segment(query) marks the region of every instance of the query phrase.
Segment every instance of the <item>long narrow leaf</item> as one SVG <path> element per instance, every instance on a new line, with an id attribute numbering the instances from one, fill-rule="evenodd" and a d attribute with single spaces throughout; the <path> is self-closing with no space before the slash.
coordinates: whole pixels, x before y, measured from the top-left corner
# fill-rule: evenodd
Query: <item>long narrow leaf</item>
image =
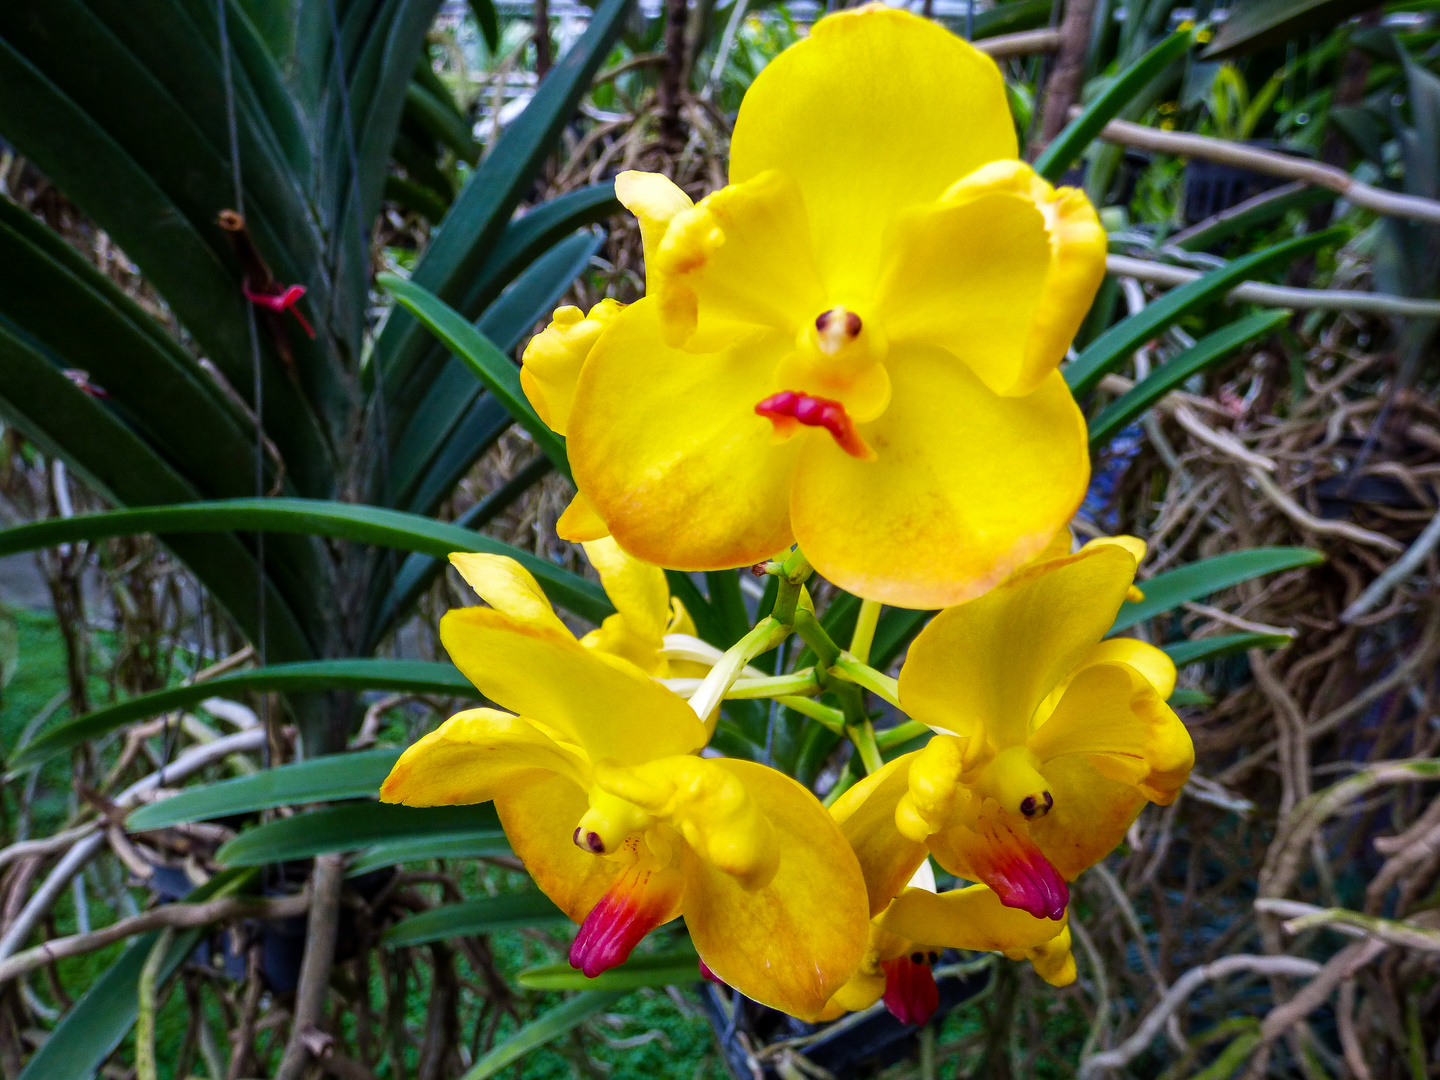
<path id="1" fill-rule="evenodd" d="M 172 797 L 137 808 L 126 820 L 127 830 L 136 832 L 159 829 L 178 824 L 251 813 L 262 809 L 377 796 L 379 787 L 400 755 L 400 749 L 387 747 L 366 751 L 325 756 L 271 768 L 255 775 L 193 787 Z"/>
<path id="2" fill-rule="evenodd" d="M 1298 567 L 1316 565 L 1324 561 L 1324 555 L 1312 549 L 1296 547 L 1262 547 L 1220 555 L 1190 564 L 1138 583 L 1145 595 L 1145 600 L 1123 604 L 1109 633 L 1113 635 L 1145 620 L 1168 611 L 1184 603 L 1200 600 L 1213 593 L 1260 576 Z"/>
<path id="3" fill-rule="evenodd" d="M 132 721 L 192 706 L 207 699 L 255 691 L 293 692 L 342 689 L 359 690 L 387 690 L 478 698 L 481 694 L 450 663 L 380 659 L 343 659 L 275 665 L 229 674 L 210 680 L 137 696 L 53 727 L 17 750 L 9 762 L 12 771 L 25 771 L 90 739 L 101 737 Z"/>
<path id="4" fill-rule="evenodd" d="M 326 808 L 268 822 L 241 833 L 221 847 L 216 854 L 216 862 L 226 866 L 256 866 L 332 853 L 360 850 L 382 842 L 412 838 L 472 835 L 499 832 L 498 818 L 492 804 L 419 808 L 371 802 L 360 802 Z"/>
<path id="5" fill-rule="evenodd" d="M 511 416 L 526 430 L 559 470 L 569 477 L 570 472 L 563 439 L 548 428 L 524 396 L 517 367 L 478 330 L 437 297 L 412 281 L 392 274 L 380 274 L 377 279 L 379 284 L 392 292 L 400 302 L 453 351 L 502 403 Z"/>
<path id="6" fill-rule="evenodd" d="M 462 1080 L 486 1080 L 533 1051 L 549 1043 L 595 1015 L 607 1009 L 623 996 L 624 991 L 603 991 L 593 990 L 576 995 L 564 1004 L 525 1026 L 490 1051 L 464 1076 Z"/>
<path id="7" fill-rule="evenodd" d="M 1243 632 L 1234 634 L 1177 642 L 1163 646 L 1163 650 L 1178 667 L 1207 660 L 1215 659 L 1252 648 L 1277 648 L 1288 644 L 1292 639 L 1291 635 L 1254 632 Z"/>
<path id="8" fill-rule="evenodd" d="M 696 953 L 691 949 L 667 954 L 636 957 L 593 978 L 588 978 L 568 964 L 547 965 L 518 972 L 515 980 L 526 989 L 547 991 L 566 990 L 620 991 L 690 984 L 701 980 Z"/>
<path id="9" fill-rule="evenodd" d="M 324 536 L 443 556 L 456 551 L 485 552 L 512 557 L 532 572 L 554 602 L 596 623 L 614 611 L 599 586 L 537 557 L 477 533 L 420 516 L 382 508 L 322 500 L 276 498 L 272 499 L 238 499 L 111 511 L 43 521 L 0 531 L 0 556 L 81 541 L 122 535 L 246 531 L 270 531 Z"/>
<path id="10" fill-rule="evenodd" d="M 1193 310 L 1227 292 L 1247 277 L 1268 266 L 1297 258 L 1337 239 L 1334 230 L 1291 239 L 1232 261 L 1187 284 L 1174 289 L 1136 314 L 1124 319 L 1101 335 L 1064 369 L 1063 374 L 1075 397 L 1080 398 L 1094 388 L 1103 376 L 1141 345 Z"/>
<path id="11" fill-rule="evenodd" d="M 1086 149 L 1102 128 L 1154 79 L 1188 51 L 1193 34 L 1189 29 L 1177 31 L 1159 43 L 1123 72 L 1093 101 L 1059 133 L 1034 162 L 1035 171 L 1053 183 L 1057 182 Z"/>
<path id="12" fill-rule="evenodd" d="M 1282 326 L 1290 317 L 1288 310 L 1262 312 L 1249 316 L 1208 335 L 1170 360 L 1102 410 L 1089 424 L 1089 439 L 1092 450 L 1103 444 L 1167 393 L 1193 375 L 1208 368 L 1248 342 Z"/>
<path id="13" fill-rule="evenodd" d="M 381 941 L 390 946 L 416 945 L 458 937 L 493 933 L 500 930 L 567 924 L 570 920 L 549 898 L 537 890 L 514 894 L 480 898 L 442 906 L 407 918 L 385 932 Z"/>
<path id="14" fill-rule="evenodd" d="M 347 867 L 346 877 L 354 877 L 374 870 L 409 862 L 427 861 L 435 859 L 471 859 L 483 856 L 513 855 L 507 836 L 500 831 L 486 830 L 477 833 L 383 843 L 368 849 Z"/>

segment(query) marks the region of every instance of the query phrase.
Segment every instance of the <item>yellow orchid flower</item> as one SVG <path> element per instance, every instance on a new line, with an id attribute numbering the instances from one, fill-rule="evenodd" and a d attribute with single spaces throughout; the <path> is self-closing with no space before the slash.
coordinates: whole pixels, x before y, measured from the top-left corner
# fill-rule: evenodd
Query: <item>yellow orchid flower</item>
<path id="1" fill-rule="evenodd" d="M 1056 369 L 1104 274 L 1105 233 L 1083 192 L 1051 187 L 1020 160 L 1002 78 L 994 62 L 940 26 L 905 12 L 873 5 L 827 17 L 760 72 L 742 103 L 731 144 L 730 185 L 695 203 L 663 175 L 626 172 L 617 177 L 617 196 L 639 219 L 646 258 L 648 296 L 624 309 L 568 311 L 530 356 L 531 385 L 577 373 L 574 388 L 555 393 L 581 498 L 563 522 L 567 537 L 612 533 L 624 549 L 650 562 L 691 571 L 755 564 L 797 541 L 819 573 L 853 593 L 900 606 L 939 607 L 980 595 L 1037 554 L 1077 508 L 1089 476 L 1084 420 Z"/>
<path id="2" fill-rule="evenodd" d="M 927 852 L 956 876 L 990 885 L 1002 903 L 1040 918 L 1061 919 L 1068 901 L 1068 882 L 1113 850 L 1147 800 L 1166 805 L 1176 798 L 1193 765 L 1193 745 L 1183 724 L 1165 702 L 1174 688 L 1175 666 L 1161 650 L 1132 639 L 1102 640 L 1131 586 L 1143 543 L 1127 537 L 1090 543 L 1078 552 L 1036 563 L 976 600 L 943 611 L 915 638 L 899 677 L 899 702 L 906 713 L 937 731 L 925 748 L 896 759 L 846 792 L 831 809 L 861 859 L 874 908 L 897 892 Z"/>
<path id="3" fill-rule="evenodd" d="M 992 890 L 980 884 L 937 895 L 934 874 L 928 860 L 923 861 L 908 885 L 871 923 L 864 956 L 856 974 L 833 996 L 821 1018 L 830 1020 L 844 1013 L 864 1009 L 883 997 L 888 1010 L 903 1023 L 922 1024 L 928 1021 L 940 1003 L 933 971 L 940 950 L 947 947 L 970 951 L 999 952 L 1014 960 L 1029 959 L 1039 975 L 1054 986 L 1066 986 L 1075 979 L 1068 924 L 1039 919 L 1001 904 Z"/>
<path id="4" fill-rule="evenodd" d="M 581 927 L 570 951 L 570 962 L 591 977 L 623 961 L 648 931 L 682 915 L 701 958 L 720 978 L 756 1000 L 801 1017 L 816 1015 L 859 963 L 867 915 L 862 872 L 836 824 L 810 792 L 778 771 L 747 761 L 695 756 L 707 739 L 706 728 L 684 701 L 624 658 L 581 644 L 557 616 L 532 576 L 515 562 L 494 556 L 455 556 L 454 564 L 492 606 L 451 610 L 441 621 L 441 639 L 458 668 L 490 699 L 514 714 L 483 707 L 461 712 L 405 750 L 381 789 L 381 800 L 419 807 L 493 801 L 511 845 L 541 889 Z"/>
<path id="5" fill-rule="evenodd" d="M 580 639 L 582 644 L 628 660 L 647 674 L 657 678 L 678 677 L 703 677 L 710 669 L 699 663 L 666 658 L 666 638 L 677 633 L 695 639 L 696 627 L 679 598 L 671 597 L 663 569 L 627 555 L 611 537 L 605 537 L 582 544 L 589 561 L 599 574 L 602 585 L 617 611 L 605 619 L 601 626 Z"/>

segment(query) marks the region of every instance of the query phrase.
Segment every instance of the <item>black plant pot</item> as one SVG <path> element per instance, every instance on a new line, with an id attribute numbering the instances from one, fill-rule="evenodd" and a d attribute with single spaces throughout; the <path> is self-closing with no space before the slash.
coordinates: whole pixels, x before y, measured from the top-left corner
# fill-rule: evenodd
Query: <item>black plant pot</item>
<path id="1" fill-rule="evenodd" d="M 764 1080 L 781 1080 L 781 1074 L 763 1052 L 766 1046 L 798 1039 L 806 1041 L 791 1050 L 840 1080 L 862 1080 L 917 1052 L 919 1025 L 903 1024 L 882 1007 L 858 1017 L 853 1014 L 824 1025 L 809 1024 L 749 1000 L 729 988 L 706 982 L 701 990 L 701 999 L 723 1055 L 728 1072 L 738 1080 L 756 1080 L 755 1064 Z M 990 979 L 988 968 L 968 975 L 938 979 L 939 1006 L 931 1023 L 985 989 Z"/>
<path id="2" fill-rule="evenodd" d="M 1237 167 L 1196 158 L 1189 161 L 1184 170 L 1184 217 L 1187 225 L 1194 225 L 1260 194 L 1286 183 L 1285 179 Z M 1248 139 L 1244 145 L 1298 157 L 1308 157 L 1304 152 L 1269 141 Z"/>

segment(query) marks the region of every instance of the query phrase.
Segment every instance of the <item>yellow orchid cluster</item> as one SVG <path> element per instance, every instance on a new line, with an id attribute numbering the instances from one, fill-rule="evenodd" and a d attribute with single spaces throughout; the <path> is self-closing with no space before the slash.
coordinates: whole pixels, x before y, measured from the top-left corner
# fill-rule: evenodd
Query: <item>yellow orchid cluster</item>
<path id="1" fill-rule="evenodd" d="M 932 22 L 875 4 L 828 17 L 760 73 L 742 104 L 732 141 L 729 185 L 696 203 L 660 174 L 621 173 L 616 194 L 639 221 L 648 274 L 645 299 L 560 310 L 524 353 L 521 385 L 540 418 L 566 440 L 578 492 L 556 529 L 583 547 L 618 613 L 578 639 L 524 568 L 498 555 L 452 555 L 453 565 L 487 605 L 448 612 L 441 639 L 457 665 L 496 706 L 463 711 L 405 751 L 381 791 L 385 800 L 417 806 L 494 802 L 513 848 L 539 886 L 580 926 L 569 959 L 589 977 L 621 963 L 650 930 L 682 916 L 706 971 L 753 999 L 806 1019 L 828 1018 L 884 1000 L 903 1021 L 921 1023 L 936 1009 L 933 957 L 944 947 L 1005 953 L 1059 986 L 1075 979 L 1067 916 L 1070 882 L 1114 848 L 1146 802 L 1173 802 L 1194 761 L 1189 735 L 1168 705 L 1176 669 L 1158 648 L 1106 635 L 1132 587 L 1144 544 L 1128 537 L 1094 541 L 1074 553 L 1067 525 L 1089 482 L 1085 424 L 1057 369 L 1104 273 L 1105 233 L 1083 192 L 1053 188 L 1020 161 L 1002 79 L 993 61 Z M 852 740 L 868 774 L 827 806 L 781 770 L 706 749 L 724 699 L 773 696 Z M 755 565 L 778 577 L 774 609 L 726 653 L 703 642 L 663 573 Z M 867 665 L 879 605 L 941 610 L 912 643 L 897 681 Z M 864 600 L 852 650 L 840 650 L 815 619 L 802 585 L 812 569 Z M 922 748 L 884 762 L 863 703 L 869 690 L 930 735 Z M 803 671 L 772 677 L 747 665 L 796 632 L 819 659 Z M 931 861 L 971 885 L 937 894 Z"/>

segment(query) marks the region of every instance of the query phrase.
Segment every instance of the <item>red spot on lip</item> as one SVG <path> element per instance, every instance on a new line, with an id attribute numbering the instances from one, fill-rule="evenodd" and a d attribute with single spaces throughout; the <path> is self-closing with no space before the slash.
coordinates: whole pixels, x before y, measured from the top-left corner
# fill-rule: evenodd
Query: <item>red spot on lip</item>
<path id="1" fill-rule="evenodd" d="M 859 435 L 843 404 L 836 400 L 785 390 L 765 398 L 755 406 L 755 412 L 770 419 L 778 433 L 788 436 L 796 425 L 824 428 L 845 452 L 861 460 L 874 460 L 874 452 Z"/>
<path id="2" fill-rule="evenodd" d="M 896 959 L 882 962 L 880 966 L 885 975 L 886 985 L 883 999 L 889 1011 L 902 1023 L 917 1025 L 925 1024 L 937 1010 L 939 1002 L 938 988 L 929 963 L 915 961 L 908 955 Z"/>

